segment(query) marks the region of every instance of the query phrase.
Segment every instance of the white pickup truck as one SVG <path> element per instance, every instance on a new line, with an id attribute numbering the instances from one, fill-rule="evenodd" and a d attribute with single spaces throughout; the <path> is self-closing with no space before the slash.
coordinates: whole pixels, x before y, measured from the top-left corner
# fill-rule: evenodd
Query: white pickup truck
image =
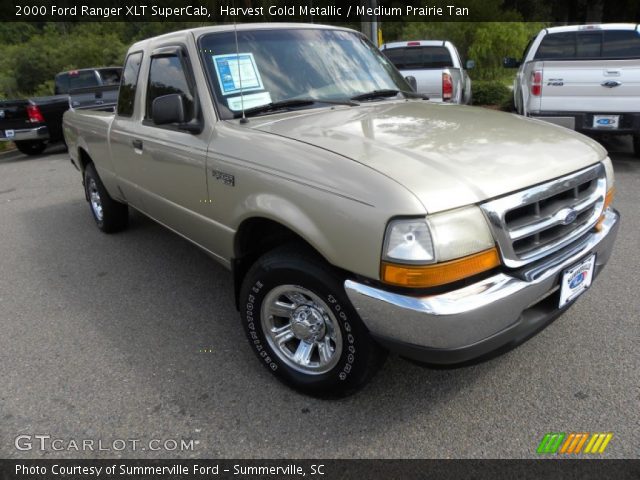
<path id="1" fill-rule="evenodd" d="M 439 40 L 424 40 L 420 41 L 404 41 L 385 44 L 380 47 L 382 52 L 396 67 L 406 77 L 415 77 L 415 90 L 419 93 L 426 95 L 431 101 L 461 104 L 470 104 L 472 99 L 471 82 L 457 49 L 451 42 Z M 474 62 L 470 59 L 466 65 L 467 70 L 474 67 Z"/>
<path id="2" fill-rule="evenodd" d="M 603 24 L 557 27 L 544 29 L 528 44 L 521 61 L 511 58 L 504 58 L 504 67 L 519 68 L 514 84 L 514 98 L 517 111 L 522 115 L 534 117 L 588 134 L 633 134 L 635 155 L 640 157 L 640 24 Z"/>

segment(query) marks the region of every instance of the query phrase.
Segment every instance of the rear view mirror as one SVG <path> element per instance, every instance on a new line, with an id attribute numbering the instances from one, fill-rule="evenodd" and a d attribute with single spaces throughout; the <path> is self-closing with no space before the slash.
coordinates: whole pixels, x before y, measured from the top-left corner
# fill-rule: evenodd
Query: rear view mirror
<path id="1" fill-rule="evenodd" d="M 520 66 L 521 62 L 515 58 L 511 57 L 504 57 L 503 60 L 503 67 L 506 68 L 517 68 Z"/>
<path id="2" fill-rule="evenodd" d="M 151 114 L 153 122 L 157 125 L 163 125 L 175 123 L 182 124 L 185 120 L 185 107 L 184 100 L 181 94 L 170 94 L 154 98 L 152 105 L 152 110 Z"/>
<path id="3" fill-rule="evenodd" d="M 466 65 L 466 69 L 469 70 L 474 69 L 475 67 L 475 61 L 473 60 L 467 60 Z"/>
<path id="4" fill-rule="evenodd" d="M 415 77 L 413 76 L 406 76 L 405 79 L 410 86 L 413 92 L 417 92 L 417 82 Z"/>

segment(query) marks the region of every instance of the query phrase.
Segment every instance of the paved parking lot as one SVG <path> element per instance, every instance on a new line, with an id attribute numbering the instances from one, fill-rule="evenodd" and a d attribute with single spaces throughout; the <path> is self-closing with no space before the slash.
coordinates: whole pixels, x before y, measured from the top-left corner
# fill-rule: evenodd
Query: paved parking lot
<path id="1" fill-rule="evenodd" d="M 128 232 L 109 236 L 96 230 L 83 196 L 79 177 L 60 148 L 38 157 L 0 156 L 0 458 L 15 457 L 271 457 L 349 457 L 533 457 L 541 437 L 548 432 L 614 432 L 605 456 L 638 458 L 640 450 L 640 358 L 638 353 L 640 298 L 638 267 L 640 240 L 640 161 L 630 155 L 630 141 L 615 139 L 608 143 L 617 173 L 617 206 L 624 220 L 612 261 L 588 293 L 569 312 L 536 337 L 510 353 L 480 365 L 454 370 L 431 370 L 392 356 L 371 384 L 354 397 L 338 401 L 321 401 L 302 396 L 281 385 L 258 363 L 244 338 L 233 303 L 230 274 L 185 240 L 134 212 Z M 193 450 L 152 451 L 144 450 L 77 452 L 69 445 L 69 440 L 101 439 L 108 448 L 118 439 L 140 439 L 142 449 L 150 439 L 193 441 Z M 36 440 L 32 450 L 19 451 L 13 446 L 17 435 L 50 435 L 64 450 L 40 452 Z"/>

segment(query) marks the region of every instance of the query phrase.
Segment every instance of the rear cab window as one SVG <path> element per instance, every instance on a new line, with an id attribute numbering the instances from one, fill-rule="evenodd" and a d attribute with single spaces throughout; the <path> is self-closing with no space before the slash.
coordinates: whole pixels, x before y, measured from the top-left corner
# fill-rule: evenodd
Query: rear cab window
<path id="1" fill-rule="evenodd" d="M 67 94 L 72 90 L 82 88 L 94 87 L 99 85 L 99 80 L 95 70 L 74 70 L 62 73 L 57 75 L 55 79 L 55 94 Z"/>
<path id="2" fill-rule="evenodd" d="M 382 53 L 400 70 L 431 69 L 440 68 L 453 67 L 453 61 L 449 50 L 443 46 L 406 46 L 408 47 L 392 48 L 383 50 Z"/>
<path id="3" fill-rule="evenodd" d="M 129 117 L 133 115 L 135 98 L 139 73 L 143 56 L 142 52 L 130 53 L 126 60 L 119 91 L 117 109 L 117 115 Z"/>
<path id="4" fill-rule="evenodd" d="M 69 71 L 69 90 L 72 90 L 82 88 L 94 87 L 99 85 L 99 81 L 96 74 L 95 70 L 82 70 L 78 71 Z"/>
<path id="5" fill-rule="evenodd" d="M 606 60 L 634 58 L 640 58 L 640 33 L 636 30 L 587 30 L 589 31 L 566 32 L 547 34 L 543 39 L 534 57 L 537 60 L 561 60 L 599 59 Z"/>

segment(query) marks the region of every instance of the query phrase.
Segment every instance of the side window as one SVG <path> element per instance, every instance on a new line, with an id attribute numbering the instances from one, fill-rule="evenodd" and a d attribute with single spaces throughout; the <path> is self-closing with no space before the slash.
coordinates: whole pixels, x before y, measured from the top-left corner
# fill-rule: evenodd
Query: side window
<path id="1" fill-rule="evenodd" d="M 142 52 L 136 52 L 128 56 L 126 60 L 119 91 L 117 109 L 117 114 L 121 116 L 133 116 L 134 104 L 136 89 L 138 81 L 138 77 L 142 60 Z"/>
<path id="2" fill-rule="evenodd" d="M 571 32 L 549 34 L 544 37 L 535 55 L 535 59 L 561 59 L 568 58 L 572 59 L 576 57 L 576 48 L 575 33 Z"/>
<path id="3" fill-rule="evenodd" d="M 193 119 L 194 113 L 194 97 L 186 76 L 184 66 L 180 58 L 176 55 L 163 55 L 151 59 L 151 63 L 147 90 L 146 109 L 146 118 L 151 120 L 151 107 L 154 99 L 169 94 L 180 94 L 185 101 L 185 121 L 189 121 Z"/>

